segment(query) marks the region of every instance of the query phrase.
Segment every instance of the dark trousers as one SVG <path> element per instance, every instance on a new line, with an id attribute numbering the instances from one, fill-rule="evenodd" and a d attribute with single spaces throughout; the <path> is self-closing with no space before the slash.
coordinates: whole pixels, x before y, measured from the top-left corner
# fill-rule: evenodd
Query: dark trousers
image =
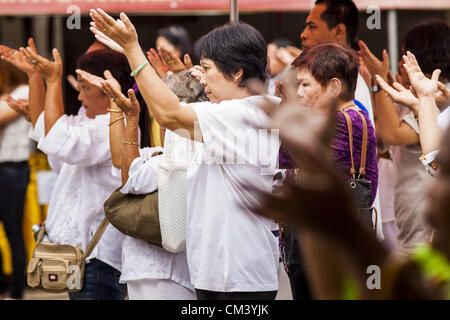
<path id="1" fill-rule="evenodd" d="M 195 289 L 197 300 L 275 300 L 277 293 L 277 291 L 252 292 L 219 292 Z"/>
<path id="2" fill-rule="evenodd" d="M 289 278 L 293 300 L 312 300 L 310 289 L 307 278 L 305 267 L 303 264 L 289 264 L 288 267 L 288 271 L 287 273 Z"/>
<path id="3" fill-rule="evenodd" d="M 93 259 L 85 265 L 85 270 L 82 290 L 78 292 L 69 293 L 70 300 L 124 300 L 127 294 L 127 289 L 126 284 L 120 284 L 119 281 L 121 274 L 121 272 L 101 261 L 97 259 Z"/>
<path id="4" fill-rule="evenodd" d="M 27 162 L 4 162 L 0 164 L 0 220 L 3 222 L 6 235 L 10 244 L 12 255 L 12 262 L 13 268 L 12 283 L 10 289 L 10 297 L 20 299 L 23 295 L 23 289 L 25 285 L 25 278 L 26 258 L 25 247 L 22 230 L 25 197 L 27 188 L 29 181 L 30 170 Z M 0 264 L 0 293 L 6 292 L 8 288 L 5 279 L 2 267 Z"/>

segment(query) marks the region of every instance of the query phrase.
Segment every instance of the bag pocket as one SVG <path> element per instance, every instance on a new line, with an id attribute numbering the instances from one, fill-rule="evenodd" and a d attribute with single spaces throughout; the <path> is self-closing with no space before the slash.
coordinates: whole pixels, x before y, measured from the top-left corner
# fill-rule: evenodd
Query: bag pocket
<path id="1" fill-rule="evenodd" d="M 37 288 L 40 284 L 41 274 L 40 270 L 41 264 L 41 260 L 38 258 L 32 258 L 29 263 L 27 269 L 27 284 L 32 288 Z"/>
<path id="2" fill-rule="evenodd" d="M 67 288 L 67 270 L 69 264 L 67 260 L 61 259 L 47 259 L 41 263 L 41 278 L 42 288 L 52 290 L 63 290 Z"/>

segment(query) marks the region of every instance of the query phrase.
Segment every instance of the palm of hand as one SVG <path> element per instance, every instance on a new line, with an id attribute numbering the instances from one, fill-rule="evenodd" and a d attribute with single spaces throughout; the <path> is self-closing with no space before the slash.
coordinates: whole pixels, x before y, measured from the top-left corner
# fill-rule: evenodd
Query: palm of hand
<path id="1" fill-rule="evenodd" d="M 116 99 L 115 102 L 117 105 L 127 116 L 139 114 L 140 110 L 139 104 L 138 103 L 134 103 L 131 99 L 127 98 L 122 94 L 121 94 L 119 99 Z"/>
<path id="2" fill-rule="evenodd" d="M 32 65 L 27 62 L 24 56 L 20 51 L 12 49 L 6 46 L 0 45 L 0 54 L 4 56 L 4 60 L 12 64 L 21 70 L 28 74 L 37 72 L 36 71 Z"/>
<path id="3" fill-rule="evenodd" d="M 52 81 L 60 79 L 62 75 L 62 64 L 55 62 L 50 61 L 46 59 L 42 59 L 42 60 L 43 61 L 39 62 L 39 66 L 35 69 L 40 73 L 42 77 L 48 81 Z"/>
<path id="4" fill-rule="evenodd" d="M 410 80 L 413 87 L 416 92 L 419 96 L 431 95 L 435 96 L 437 89 L 437 82 L 431 80 L 426 77 L 425 76 L 422 72 L 416 72 L 411 78 Z"/>
<path id="5" fill-rule="evenodd" d="M 399 101 L 398 102 L 407 106 L 412 106 L 417 104 L 418 102 L 418 100 L 410 90 L 404 90 L 406 91 L 398 92 L 397 92 L 395 97 L 393 97 L 395 101 Z"/>

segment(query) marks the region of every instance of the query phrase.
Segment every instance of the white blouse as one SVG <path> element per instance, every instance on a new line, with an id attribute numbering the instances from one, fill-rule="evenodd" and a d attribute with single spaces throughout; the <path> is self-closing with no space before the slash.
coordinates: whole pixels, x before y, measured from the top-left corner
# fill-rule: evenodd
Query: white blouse
<path id="1" fill-rule="evenodd" d="M 170 279 L 192 290 L 193 286 L 190 282 L 190 278 L 185 251 L 175 254 L 167 251 L 161 247 L 150 243 L 127 236 L 123 244 L 122 257 L 122 274 L 120 280 L 122 282 L 145 279 Z M 147 194 L 155 191 L 158 187 L 158 169 L 159 163 L 162 159 L 161 155 L 150 157 L 154 152 L 163 151 L 161 147 L 139 149 L 140 157 L 135 159 L 132 163 L 129 170 L 129 177 L 126 183 L 121 190 L 122 193 L 139 194 Z M 117 176 L 117 171 L 113 173 Z"/>
<path id="2" fill-rule="evenodd" d="M 100 224 L 105 217 L 103 205 L 112 192 L 121 185 L 120 179 L 111 174 L 112 163 L 109 142 L 109 114 L 100 115 L 91 120 L 85 114 L 85 109 L 81 108 L 77 116 L 64 115 L 58 119 L 45 137 L 44 130 L 44 111 L 39 117 L 34 129 L 30 133 L 30 137 L 38 142 L 38 148 L 48 155 L 53 169 L 59 174 L 51 197 L 46 220 L 46 226 L 49 239 L 54 243 L 74 245 L 86 250 L 88 244 Z M 125 236 L 109 224 L 94 250 L 87 260 L 96 258 L 120 271 L 121 267 L 122 244 Z"/>

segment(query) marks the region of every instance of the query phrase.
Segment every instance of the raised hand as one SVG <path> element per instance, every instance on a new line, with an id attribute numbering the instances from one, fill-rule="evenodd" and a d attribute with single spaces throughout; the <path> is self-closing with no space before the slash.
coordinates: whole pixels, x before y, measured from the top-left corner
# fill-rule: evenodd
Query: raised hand
<path id="1" fill-rule="evenodd" d="M 198 79 L 200 81 L 203 76 L 204 72 L 205 72 L 203 68 L 204 67 L 198 66 L 200 65 L 196 65 L 189 69 L 189 70 L 191 73 L 191 75 Z"/>
<path id="2" fill-rule="evenodd" d="M 421 70 L 419 65 L 415 57 L 412 53 L 408 51 L 406 55 L 403 56 L 404 66 L 410 80 L 411 85 L 419 98 L 424 96 L 431 97 L 429 96 L 435 97 L 438 87 L 438 80 L 441 70 L 438 69 L 434 70 L 431 79 L 427 79 Z"/>
<path id="3" fill-rule="evenodd" d="M 169 68 L 166 62 L 165 61 L 155 49 L 151 48 L 147 53 L 147 57 L 150 63 L 160 78 L 165 78 L 169 70 Z"/>
<path id="4" fill-rule="evenodd" d="M 28 99 L 19 99 L 17 100 L 13 98 L 9 95 L 3 97 L 3 99 L 8 105 L 10 107 L 24 117 L 27 121 L 31 122 L 31 116 L 30 112 Z"/>
<path id="5" fill-rule="evenodd" d="M 162 46 L 158 48 L 158 50 L 162 59 L 164 60 L 168 67 L 171 72 L 177 73 L 182 71 L 189 70 L 188 69 L 183 62 L 174 52 L 169 50 L 166 47 Z"/>
<path id="6" fill-rule="evenodd" d="M 80 69 L 76 69 L 76 72 L 77 74 L 80 78 L 80 80 L 83 80 L 92 85 L 99 88 L 100 89 L 102 89 L 102 84 L 105 80 L 103 78 L 92 74 Z M 119 85 L 119 89 L 120 91 L 120 87 Z"/>
<path id="7" fill-rule="evenodd" d="M 383 50 L 382 54 L 383 60 L 381 61 L 372 53 L 364 42 L 360 40 L 359 43 L 360 51 L 359 49 L 358 53 L 363 60 L 367 68 L 373 77 L 377 74 L 386 79 L 388 75 L 389 71 L 389 56 L 386 50 Z"/>
<path id="8" fill-rule="evenodd" d="M 445 86 L 442 82 L 438 82 L 438 93 L 437 93 L 435 98 L 436 100 L 436 104 L 437 104 L 439 108 L 444 108 L 450 105 L 450 89 Z"/>
<path id="9" fill-rule="evenodd" d="M 404 105 L 408 107 L 413 110 L 416 115 L 418 111 L 418 104 L 419 102 L 417 97 L 409 90 L 404 87 L 398 82 L 393 83 L 394 88 L 389 85 L 382 77 L 376 75 L 375 78 L 380 87 L 389 95 L 394 102 Z"/>
<path id="10" fill-rule="evenodd" d="M 125 51 L 132 48 L 136 45 L 138 45 L 138 37 L 135 28 L 125 13 L 121 12 L 119 18 L 120 16 L 120 23 L 114 19 L 101 9 L 91 9 L 90 14 L 93 21 L 90 29 L 95 35 L 97 30 L 98 31 L 104 34 L 110 39 L 119 45 Z M 125 28 L 122 27 L 125 25 Z"/>
<path id="11" fill-rule="evenodd" d="M 69 82 L 73 89 L 76 89 L 74 90 L 79 91 L 78 86 L 78 82 L 77 80 L 73 75 L 69 74 L 66 78 L 67 81 Z"/>
<path id="12" fill-rule="evenodd" d="M 119 53 L 124 54 L 124 51 L 122 47 L 110 38 L 100 31 L 94 28 L 91 28 L 91 30 L 94 34 L 96 39 L 111 49 Z M 125 25 L 120 19 L 116 19 L 117 23 L 125 29 L 126 29 Z"/>
<path id="13" fill-rule="evenodd" d="M 190 56 L 188 55 L 190 54 L 185 54 L 183 60 L 185 65 L 187 69 L 188 70 L 192 68 L 193 68 L 193 64 Z"/>
<path id="14" fill-rule="evenodd" d="M 61 57 L 57 49 L 55 47 L 52 51 L 52 53 L 55 61 L 51 61 L 39 55 L 31 48 L 27 47 L 28 48 L 20 48 L 20 50 L 23 54 L 28 63 L 32 65 L 37 72 L 48 82 L 55 82 L 61 80 L 62 72 L 63 65 Z"/>
<path id="15" fill-rule="evenodd" d="M 107 81 L 102 81 L 102 88 L 104 91 L 110 98 L 124 113 L 126 117 L 135 117 L 139 115 L 140 110 L 140 106 L 133 89 L 129 89 L 127 93 L 128 94 L 128 98 L 123 95 L 120 88 L 120 85 L 117 81 L 111 74 L 107 69 L 104 74 Z"/>
<path id="16" fill-rule="evenodd" d="M 37 73 L 37 71 L 26 59 L 24 55 L 21 51 L 10 48 L 4 45 L 0 45 L 0 54 L 2 59 L 12 64 L 24 72 L 29 76 L 33 74 Z M 33 52 L 37 53 L 36 47 L 33 38 L 28 38 L 28 45 Z"/>

